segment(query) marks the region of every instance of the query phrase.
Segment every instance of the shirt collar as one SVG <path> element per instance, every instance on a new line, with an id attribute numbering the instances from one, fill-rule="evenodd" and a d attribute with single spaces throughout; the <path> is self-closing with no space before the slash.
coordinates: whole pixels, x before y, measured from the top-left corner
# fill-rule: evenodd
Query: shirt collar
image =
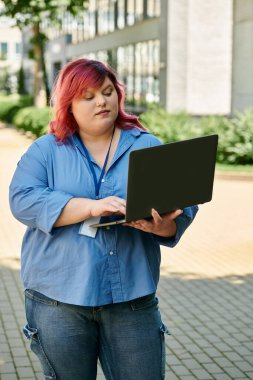
<path id="1" fill-rule="evenodd" d="M 110 168 L 118 159 L 118 158 L 122 156 L 126 151 L 128 149 L 133 145 L 136 139 L 137 138 L 143 133 L 150 133 L 149 131 L 143 130 L 137 127 L 129 129 L 121 129 L 121 134 L 116 153 L 110 165 Z M 80 151 L 82 155 L 86 158 L 86 157 L 80 142 L 76 134 L 76 133 L 69 137 L 69 141 Z M 95 163 L 96 163 L 93 159 L 91 156 L 91 161 Z"/>

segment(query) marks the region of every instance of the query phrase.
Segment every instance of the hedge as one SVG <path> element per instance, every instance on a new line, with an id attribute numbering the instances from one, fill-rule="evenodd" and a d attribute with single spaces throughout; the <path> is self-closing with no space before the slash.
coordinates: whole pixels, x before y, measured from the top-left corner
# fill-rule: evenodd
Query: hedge
<path id="1" fill-rule="evenodd" d="M 37 138 L 48 132 L 48 124 L 52 117 L 51 113 L 51 109 L 49 107 L 41 108 L 31 107 L 27 107 L 18 111 L 13 120 L 13 124 L 19 129 L 32 132 Z"/>
<path id="2" fill-rule="evenodd" d="M 216 133 L 219 135 L 219 140 L 217 156 L 217 162 L 225 164 L 253 165 L 253 109 L 248 109 L 241 113 L 237 113 L 234 117 L 230 118 L 223 116 L 209 116 L 196 118 L 184 112 L 173 114 L 169 113 L 164 109 L 153 106 L 139 116 L 141 121 L 151 132 L 165 143 L 180 140 Z M 51 111 L 49 107 L 43 108 L 39 108 L 31 107 L 32 98 L 29 96 L 11 95 L 7 97 L 0 94 L 0 120 L 14 124 L 19 129 L 31 132 L 38 137 L 46 133 L 48 129 L 48 124 L 51 118 Z"/>
<path id="3" fill-rule="evenodd" d="M 32 96 L 28 95 L 16 95 L 18 94 L 10 95 L 6 95 L 0 94 L 0 120 L 4 122 L 11 123 L 13 122 L 13 119 L 16 113 L 21 109 L 25 107 L 27 107 L 33 104 L 33 100 Z"/>
<path id="4" fill-rule="evenodd" d="M 204 135 L 215 134 L 219 134 L 219 141 L 217 155 L 217 162 L 228 164 L 235 164 L 240 165 L 253 164 L 253 109 L 248 109 L 241 113 L 237 113 L 233 118 L 229 118 L 222 116 L 209 116 L 197 118 L 183 112 L 175 114 L 171 114 L 163 109 L 153 107 L 140 115 L 140 119 L 143 124 L 159 138 L 165 143 Z"/>

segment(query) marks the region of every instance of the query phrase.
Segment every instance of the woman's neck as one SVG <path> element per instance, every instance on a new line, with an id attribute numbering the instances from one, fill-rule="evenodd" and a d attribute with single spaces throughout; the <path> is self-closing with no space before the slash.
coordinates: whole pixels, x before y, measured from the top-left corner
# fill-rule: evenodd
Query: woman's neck
<path id="1" fill-rule="evenodd" d="M 110 129 L 104 132 L 97 135 L 96 134 L 92 134 L 81 131 L 79 131 L 79 134 L 84 143 L 89 145 L 90 144 L 102 143 L 105 144 L 109 141 L 111 140 L 113 132 L 113 128 L 111 129 L 110 127 Z"/>

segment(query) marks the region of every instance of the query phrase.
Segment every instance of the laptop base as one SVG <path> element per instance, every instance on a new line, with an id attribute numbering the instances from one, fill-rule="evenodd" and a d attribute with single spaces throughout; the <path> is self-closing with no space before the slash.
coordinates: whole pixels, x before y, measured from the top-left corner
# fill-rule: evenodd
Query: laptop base
<path id="1" fill-rule="evenodd" d="M 126 219 L 124 218 L 125 219 L 121 219 L 111 222 L 102 223 L 94 224 L 90 225 L 90 227 L 96 228 L 100 227 L 104 227 L 112 225 L 114 225 L 126 223 Z"/>

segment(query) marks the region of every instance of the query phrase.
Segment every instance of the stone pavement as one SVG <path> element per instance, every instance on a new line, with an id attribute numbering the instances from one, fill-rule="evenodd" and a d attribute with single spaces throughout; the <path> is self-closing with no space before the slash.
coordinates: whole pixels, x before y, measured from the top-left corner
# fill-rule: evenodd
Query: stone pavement
<path id="1" fill-rule="evenodd" d="M 162 248 L 161 276 L 158 293 L 163 320 L 173 335 L 166 337 L 167 353 L 166 380 L 210 380 L 253 379 L 253 180 L 245 180 L 221 179 L 216 176 L 212 202 L 201 206 L 199 214 L 176 248 L 172 249 Z M 19 253 L 24 227 L 12 217 L 8 208 L 8 184 L 20 156 L 32 141 L 10 128 L 0 128 L 0 187 L 1 191 L 0 208 L 0 380 L 33 379 L 43 379 L 38 361 L 29 349 L 27 340 L 23 337 L 22 330 L 25 320 L 22 289 L 19 277 L 20 266 Z M 104 379 L 100 367 L 98 379 Z"/>

